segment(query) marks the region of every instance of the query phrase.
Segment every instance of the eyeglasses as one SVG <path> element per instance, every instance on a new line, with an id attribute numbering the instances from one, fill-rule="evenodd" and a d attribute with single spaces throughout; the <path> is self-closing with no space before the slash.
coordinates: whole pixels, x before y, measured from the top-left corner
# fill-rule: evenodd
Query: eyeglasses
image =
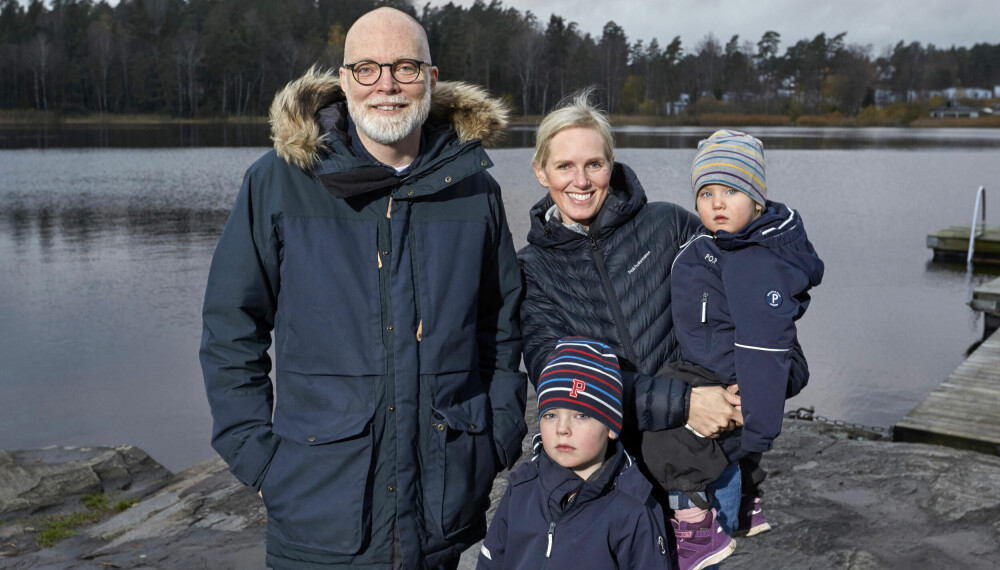
<path id="1" fill-rule="evenodd" d="M 400 83 L 408 84 L 416 81 L 420 75 L 421 65 L 430 63 L 413 59 L 399 59 L 391 63 L 378 63 L 374 61 L 367 60 L 349 64 L 345 64 L 341 67 L 350 69 L 356 81 L 361 85 L 370 86 L 379 81 L 383 67 L 389 67 L 392 78 Z"/>

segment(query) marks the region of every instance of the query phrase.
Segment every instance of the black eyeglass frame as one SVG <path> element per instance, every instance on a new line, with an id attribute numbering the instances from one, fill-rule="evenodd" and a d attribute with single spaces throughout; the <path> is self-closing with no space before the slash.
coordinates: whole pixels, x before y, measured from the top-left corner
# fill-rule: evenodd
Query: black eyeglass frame
<path id="1" fill-rule="evenodd" d="M 420 60 L 411 58 L 402 58 L 389 63 L 381 63 L 371 60 L 363 60 L 341 66 L 350 70 L 353 77 L 360 85 L 369 86 L 376 84 L 381 78 L 383 67 L 389 67 L 391 77 L 396 81 L 403 84 L 411 84 L 417 81 L 420 77 L 423 64 L 430 65 L 430 62 Z M 366 83 L 360 80 L 355 72 L 355 66 L 363 64 L 372 64 L 378 66 L 379 73 L 370 83 Z M 417 73 L 415 77 L 408 81 L 399 79 L 396 75 L 395 69 L 396 65 L 407 62 L 416 64 L 417 69 Z"/>

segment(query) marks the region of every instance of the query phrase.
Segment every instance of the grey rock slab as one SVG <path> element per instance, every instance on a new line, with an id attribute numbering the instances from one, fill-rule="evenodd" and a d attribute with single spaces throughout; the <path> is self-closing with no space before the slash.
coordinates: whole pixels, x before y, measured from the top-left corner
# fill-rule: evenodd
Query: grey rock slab
<path id="1" fill-rule="evenodd" d="M 756 537 L 738 539 L 737 551 L 721 565 L 725 569 L 837 568 L 858 570 L 945 568 L 1000 569 L 1000 457 L 929 445 L 855 439 L 855 433 L 824 424 L 788 419 L 773 451 L 765 455 L 763 466 L 768 470 L 763 507 L 774 530 Z M 264 525 L 267 515 L 256 493 L 234 480 L 222 461 L 216 458 L 170 477 L 132 508 L 111 517 L 52 548 L 0 558 L 0 568 L 175 568 L 262 569 L 264 565 Z M 0 456 L 0 473 L 24 468 L 25 457 L 8 451 Z M 91 458 L 82 460 L 85 470 L 113 478 L 117 459 L 103 464 L 108 467 L 97 470 Z M 460 569 L 474 569 L 479 549 L 478 544 L 463 554 Z M 496 479 L 491 497 L 494 509 L 506 487 L 506 472 Z M 537 432 L 537 413 L 532 409 L 526 415 L 531 433 Z M 0 536 L 5 536 L 20 523 L 12 521 L 0 526 Z M 530 436 L 523 442 L 523 461 L 530 457 Z M 22 497 L 27 486 L 21 482 L 18 493 L 2 495 Z"/>

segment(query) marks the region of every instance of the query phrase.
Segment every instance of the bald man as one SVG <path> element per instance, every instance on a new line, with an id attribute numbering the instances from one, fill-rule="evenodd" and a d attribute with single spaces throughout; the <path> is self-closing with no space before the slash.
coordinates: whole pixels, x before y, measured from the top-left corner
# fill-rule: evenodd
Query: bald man
<path id="1" fill-rule="evenodd" d="M 462 551 L 483 537 L 491 484 L 497 472 L 514 464 L 524 435 L 525 377 L 519 371 L 521 341 L 518 320 L 521 279 L 498 185 L 485 169 L 493 165 L 480 144 L 497 137 L 506 124 L 507 108 L 477 87 L 438 81 L 424 30 L 410 15 L 383 7 L 361 17 L 346 35 L 344 65 L 336 72 L 312 70 L 277 94 L 271 109 L 273 149 L 249 168 L 213 258 L 205 295 L 201 363 L 214 422 L 212 444 L 239 480 L 260 492 L 267 509 L 267 564 L 273 568 L 455 568 Z M 268 353 L 273 333 L 275 360 L 273 371 Z"/>

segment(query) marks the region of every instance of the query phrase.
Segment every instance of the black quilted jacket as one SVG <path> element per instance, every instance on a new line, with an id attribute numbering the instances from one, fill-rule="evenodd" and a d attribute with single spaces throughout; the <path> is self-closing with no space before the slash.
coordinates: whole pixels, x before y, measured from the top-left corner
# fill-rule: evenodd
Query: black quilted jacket
<path id="1" fill-rule="evenodd" d="M 681 245 L 700 227 L 695 215 L 674 204 L 662 202 L 647 203 L 646 195 L 633 171 L 623 163 L 615 163 L 608 197 L 586 236 L 565 228 L 558 220 L 545 221 L 545 214 L 554 203 L 548 195 L 532 208 L 528 244 L 518 254 L 525 282 L 521 319 L 525 359 L 530 379 L 534 386 L 556 341 L 569 335 L 598 339 L 612 347 L 619 359 L 625 381 L 628 428 L 650 431 L 682 426 L 686 420 L 689 389 L 681 380 L 666 377 L 652 378 L 663 363 L 677 359 L 677 345 L 673 334 L 670 304 L 670 267 Z"/>

